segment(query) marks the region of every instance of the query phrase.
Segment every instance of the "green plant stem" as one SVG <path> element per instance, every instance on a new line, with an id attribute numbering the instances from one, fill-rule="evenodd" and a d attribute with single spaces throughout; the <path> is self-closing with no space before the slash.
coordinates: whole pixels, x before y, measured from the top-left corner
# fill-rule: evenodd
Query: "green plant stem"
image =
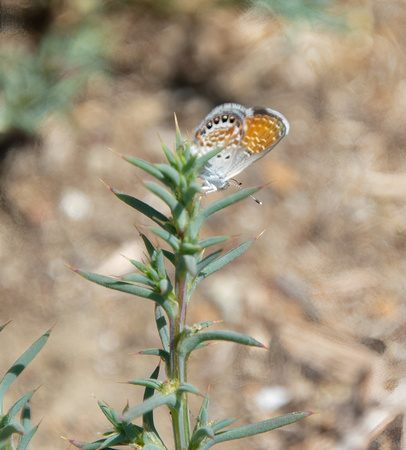
<path id="1" fill-rule="evenodd" d="M 178 267 L 175 277 L 175 290 L 177 297 L 179 307 L 177 316 L 171 321 L 170 344 L 171 378 L 172 383 L 176 385 L 187 382 L 186 358 L 179 353 L 178 348 L 178 344 L 181 338 L 186 322 L 186 314 L 187 304 L 186 300 L 187 288 L 186 271 Z M 187 393 L 181 393 L 178 399 L 179 404 L 176 410 L 172 411 L 172 417 L 175 441 L 175 446 L 176 450 L 187 450 L 190 440 L 190 423 L 188 401 Z"/>
<path id="2" fill-rule="evenodd" d="M 179 399 L 179 405 L 177 409 L 171 409 L 172 418 L 173 426 L 174 433 L 175 445 L 176 450 L 187 450 L 190 440 L 190 435 L 189 414 L 188 407 L 187 394 L 183 393 Z"/>

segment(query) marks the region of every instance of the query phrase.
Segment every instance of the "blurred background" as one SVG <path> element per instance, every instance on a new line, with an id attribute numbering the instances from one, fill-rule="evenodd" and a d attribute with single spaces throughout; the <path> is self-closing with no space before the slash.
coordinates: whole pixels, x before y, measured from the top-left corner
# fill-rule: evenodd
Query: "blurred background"
<path id="1" fill-rule="evenodd" d="M 6 396 L 7 408 L 18 396 L 42 384 L 32 401 L 34 423 L 42 421 L 31 448 L 48 450 L 68 448 L 60 435 L 90 442 L 109 427 L 93 395 L 119 410 L 142 400 L 142 390 L 116 382 L 149 376 L 157 362 L 155 358 L 128 354 L 159 345 L 153 318 L 153 304 L 92 285 L 68 270 L 64 264 L 114 276 L 132 271 L 122 256 L 142 258 L 143 248 L 134 225 L 144 230 L 149 222 L 114 197 L 99 180 L 163 209 L 139 183 L 141 172 L 118 158 L 110 149 L 154 162 L 163 162 L 158 135 L 172 148 L 175 112 L 185 139 L 215 105 L 231 101 L 248 106 L 266 106 L 281 112 L 290 121 L 291 132 L 269 155 L 237 176 L 244 186 L 268 184 L 258 195 L 262 206 L 249 199 L 210 219 L 202 237 L 227 234 L 236 236 L 226 249 L 266 231 L 247 253 L 202 284 L 190 307 L 189 323 L 205 320 L 225 320 L 219 327 L 250 334 L 271 348 L 269 352 L 222 343 L 196 353 L 189 362 L 189 380 L 204 393 L 210 384 L 211 420 L 238 416 L 237 426 L 293 411 L 308 410 L 320 412 L 289 427 L 221 447 L 225 449 L 401 449 L 405 430 L 406 244 L 406 78 L 406 3 L 398 1 L 268 0 L 172 0 L 106 1 L 89 0 L 2 0 L 0 8 L 0 244 L 1 322 L 13 321 L 1 334 L 0 370 L 4 372 L 39 335 L 58 322 L 48 343 Z M 171 443 L 170 415 L 162 407 L 158 412 L 159 431 Z M 226 194 L 220 191 L 202 200 L 207 203 Z M 191 409 L 196 415 L 201 399 L 191 399 Z"/>

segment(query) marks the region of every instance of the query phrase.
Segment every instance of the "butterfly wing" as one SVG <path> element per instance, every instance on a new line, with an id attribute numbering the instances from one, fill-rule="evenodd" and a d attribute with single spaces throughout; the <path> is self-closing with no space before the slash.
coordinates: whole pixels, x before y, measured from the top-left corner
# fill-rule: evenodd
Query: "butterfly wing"
<path id="1" fill-rule="evenodd" d="M 221 152 L 207 162 L 199 174 L 203 180 L 206 188 L 211 190 L 224 189 L 228 186 L 228 181 L 258 159 L 266 155 L 289 131 L 289 125 L 286 119 L 279 113 L 268 108 L 247 108 L 234 103 L 228 103 L 217 107 L 204 119 L 197 129 L 192 147 L 192 152 L 202 155 L 216 148 L 224 148 Z"/>
<path id="2" fill-rule="evenodd" d="M 198 155 L 202 155 L 216 148 L 238 147 L 240 144 L 244 135 L 243 124 L 246 108 L 238 104 L 230 103 L 216 107 L 208 114 L 197 128 L 195 132 L 194 146 L 192 148 Z"/>
<path id="3" fill-rule="evenodd" d="M 217 107 L 203 120 L 196 130 L 193 144 L 191 148 L 192 152 L 200 156 L 212 150 L 223 148 L 223 150 L 207 162 L 198 175 L 203 179 L 205 187 L 211 191 L 219 189 L 223 189 L 228 186 L 227 177 L 230 167 L 235 164 L 235 157 L 239 155 L 238 149 L 241 147 L 242 140 L 244 136 L 244 121 L 246 109 L 242 106 L 237 104 L 229 103 Z"/>
<path id="4" fill-rule="evenodd" d="M 241 146 L 239 150 L 240 156 L 235 158 L 232 165 L 228 166 L 227 179 L 234 177 L 248 166 L 264 156 L 272 150 L 289 131 L 289 124 L 285 117 L 281 114 L 268 108 L 250 108 L 244 121 L 245 127 L 245 132 L 241 142 Z"/>

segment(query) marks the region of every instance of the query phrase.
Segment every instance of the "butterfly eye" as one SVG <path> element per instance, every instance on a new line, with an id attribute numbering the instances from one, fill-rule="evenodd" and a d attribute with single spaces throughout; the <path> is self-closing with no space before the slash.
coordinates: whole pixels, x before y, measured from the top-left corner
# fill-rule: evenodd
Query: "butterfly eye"
<path id="1" fill-rule="evenodd" d="M 235 119 L 236 119 L 235 116 L 231 115 L 230 114 L 229 121 L 230 123 L 234 123 Z"/>
<path id="2" fill-rule="evenodd" d="M 213 125 L 211 121 L 210 121 L 206 124 L 206 128 L 208 129 L 211 129 Z"/>
<path id="3" fill-rule="evenodd" d="M 223 115 L 221 119 L 223 123 L 227 122 L 228 118 L 228 116 L 227 115 Z"/>
<path id="4" fill-rule="evenodd" d="M 216 124 L 218 124 L 220 120 L 219 116 L 215 117 L 213 120 L 214 124 L 218 125 Z"/>

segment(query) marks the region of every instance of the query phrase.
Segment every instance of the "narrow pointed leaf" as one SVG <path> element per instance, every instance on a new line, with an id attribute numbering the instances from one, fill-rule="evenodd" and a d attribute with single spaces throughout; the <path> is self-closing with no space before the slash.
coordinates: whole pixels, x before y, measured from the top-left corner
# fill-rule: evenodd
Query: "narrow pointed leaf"
<path id="1" fill-rule="evenodd" d="M 180 246 L 179 240 L 171 233 L 165 230 L 160 229 L 155 227 L 149 227 L 149 230 L 156 235 L 165 241 L 172 247 L 175 252 L 179 249 L 179 244 Z"/>
<path id="2" fill-rule="evenodd" d="M 145 444 L 143 448 L 144 450 L 150 447 L 150 450 L 157 449 L 167 449 L 158 433 L 154 424 L 154 414 L 153 410 L 143 415 L 142 419 L 144 432 L 142 436 L 142 439 Z M 156 390 L 146 387 L 143 400 L 145 401 L 150 398 L 152 398 Z M 149 378 L 157 380 L 159 373 L 160 368 L 159 364 Z"/>
<path id="3" fill-rule="evenodd" d="M 8 439 L 13 435 L 11 434 L 17 434 L 24 435 L 25 431 L 22 425 L 18 423 L 14 422 L 7 425 L 3 428 L 0 431 L 0 442 L 1 442 Z"/>
<path id="4" fill-rule="evenodd" d="M 169 182 L 169 184 L 167 180 L 165 184 L 169 185 L 169 187 L 174 186 L 179 186 L 180 184 L 180 176 L 178 171 L 174 168 L 166 164 L 155 164 L 155 167 L 159 169 Z"/>
<path id="5" fill-rule="evenodd" d="M 188 205 L 194 198 L 197 193 L 199 193 L 203 192 L 202 186 L 198 183 L 196 182 L 192 182 L 187 190 L 184 194 L 182 200 L 184 205 Z"/>
<path id="6" fill-rule="evenodd" d="M 151 432 L 151 431 L 157 434 L 157 432 L 154 423 L 153 411 L 151 411 L 143 415 L 143 427 L 147 432 Z M 146 387 L 144 394 L 143 401 L 144 401 L 154 396 L 155 387 Z M 159 374 L 160 366 L 158 365 L 155 369 L 151 375 L 150 379 L 157 381 L 158 376 Z"/>
<path id="7" fill-rule="evenodd" d="M 31 412 L 30 401 L 26 402 L 21 411 L 21 419 L 20 421 L 26 432 L 27 433 L 31 428 Z"/>
<path id="8" fill-rule="evenodd" d="M 157 303 L 171 316 L 174 312 L 176 305 L 150 289 L 133 284 L 125 281 L 102 275 L 96 274 L 91 272 L 87 272 L 76 269 L 74 271 L 84 278 L 95 283 L 108 288 L 155 301 Z"/>
<path id="9" fill-rule="evenodd" d="M 215 433 L 216 432 L 224 428 L 229 426 L 237 420 L 234 418 L 229 418 L 220 421 L 212 425 L 212 429 Z"/>
<path id="10" fill-rule="evenodd" d="M 161 142 L 161 147 L 169 163 L 172 167 L 176 168 L 176 162 L 174 154 L 172 153 L 166 145 Z"/>
<path id="11" fill-rule="evenodd" d="M 164 444 L 160 445 L 152 444 L 147 444 L 142 447 L 142 450 L 167 450 L 167 448 Z"/>
<path id="12" fill-rule="evenodd" d="M 136 354 L 143 355 L 148 355 L 157 356 L 164 360 L 167 365 L 169 362 L 169 353 L 162 349 L 153 348 L 149 349 L 146 349 L 142 350 Z"/>
<path id="13" fill-rule="evenodd" d="M 313 412 L 295 412 L 257 423 L 224 431 L 221 431 L 215 434 L 215 438 L 213 440 L 209 441 L 201 447 L 202 450 L 206 450 L 216 444 L 222 442 L 243 438 L 259 434 L 288 425 L 309 416 Z"/>
<path id="14" fill-rule="evenodd" d="M 189 161 L 192 157 L 191 150 L 191 143 L 188 139 L 185 143 L 184 141 L 182 148 L 183 147 L 181 151 L 181 157 L 182 155 L 185 161 Z"/>
<path id="15" fill-rule="evenodd" d="M 202 270 L 199 271 L 196 281 L 196 283 L 200 282 L 203 279 L 214 273 L 238 257 L 248 249 L 256 240 L 252 240 L 241 244 L 231 250 L 213 261 L 205 266 Z"/>
<path id="16" fill-rule="evenodd" d="M 176 143 L 176 147 L 177 151 L 180 151 L 184 146 L 180 131 L 179 126 L 178 128 L 177 119 L 175 115 L 175 120 L 176 126 L 175 131 Z"/>
<path id="17" fill-rule="evenodd" d="M 123 159 L 141 169 L 156 178 L 160 181 L 164 181 L 164 177 L 160 170 L 156 168 L 151 164 L 141 159 L 132 157 L 130 156 L 124 156 Z"/>
<path id="18" fill-rule="evenodd" d="M 202 248 L 206 248 L 210 246 L 215 245 L 222 242 L 229 240 L 231 238 L 228 236 L 214 236 L 216 237 L 207 238 L 200 241 L 199 244 Z"/>
<path id="19" fill-rule="evenodd" d="M 197 272 L 198 274 L 193 281 L 192 285 L 188 291 L 189 299 L 196 287 L 201 281 L 217 271 L 235 259 L 247 250 L 252 244 L 256 239 L 243 243 L 221 256 L 216 257 L 222 253 L 222 250 L 219 250 L 209 255 L 197 264 Z"/>
<path id="20" fill-rule="evenodd" d="M 175 221 L 178 230 L 184 231 L 189 221 L 189 218 L 184 205 L 180 202 L 179 201 L 177 206 L 173 212 L 173 217 Z"/>
<path id="21" fill-rule="evenodd" d="M 161 199 L 162 201 L 168 205 L 172 212 L 177 208 L 178 202 L 174 196 L 164 188 L 161 186 L 153 182 L 145 182 L 145 187 Z"/>
<path id="22" fill-rule="evenodd" d="M 192 331 L 195 333 L 200 331 L 208 327 L 209 327 L 215 323 L 217 322 L 213 321 L 202 321 L 204 322 L 197 323 L 192 326 Z"/>
<path id="23" fill-rule="evenodd" d="M 207 427 L 201 427 L 193 434 L 189 448 L 191 450 L 196 450 L 200 448 L 199 446 L 200 444 L 205 438 L 214 439 L 215 435 L 211 428 Z"/>
<path id="24" fill-rule="evenodd" d="M 13 404 L 10 408 L 7 414 L 8 418 L 9 421 L 13 421 L 16 416 L 18 412 L 29 400 L 35 392 L 35 390 L 33 390 L 28 393 L 24 395 Z"/>
<path id="25" fill-rule="evenodd" d="M 127 439 L 125 434 L 122 432 L 120 433 L 115 433 L 105 439 L 102 447 L 101 448 L 105 449 L 112 448 L 109 446 L 124 444 L 122 443 L 127 443 Z"/>
<path id="26" fill-rule="evenodd" d="M 218 154 L 224 149 L 222 148 L 217 148 L 215 149 L 210 151 L 201 156 L 198 157 L 194 163 L 194 167 L 198 170 L 202 168 L 208 161 Z"/>
<path id="27" fill-rule="evenodd" d="M 163 394 L 159 393 L 161 394 L 156 394 L 152 397 L 146 400 L 142 403 L 126 411 L 121 418 L 121 419 L 126 421 L 130 421 L 151 411 L 159 406 L 166 405 L 171 408 L 175 407 L 177 401 L 175 393 Z"/>
<path id="28" fill-rule="evenodd" d="M 221 248 L 220 250 L 218 250 L 205 257 L 202 261 L 198 262 L 197 267 L 197 272 L 200 273 L 204 268 L 218 257 L 222 252 Z"/>
<path id="29" fill-rule="evenodd" d="M 112 188 L 109 189 L 121 200 L 147 217 L 153 221 L 161 227 L 165 229 L 171 225 L 169 219 L 163 214 L 146 203 L 136 198 Z"/>
<path id="30" fill-rule="evenodd" d="M 145 264 L 133 259 L 128 259 L 131 264 L 138 269 L 138 270 L 144 274 L 147 274 L 148 272 L 148 268 Z"/>
<path id="31" fill-rule="evenodd" d="M 150 265 L 146 265 L 138 261 L 130 259 L 131 264 L 133 265 L 150 279 L 155 282 L 155 283 L 159 281 L 159 277 L 157 271 Z"/>
<path id="32" fill-rule="evenodd" d="M 147 379 L 139 379 L 133 380 L 128 382 L 128 384 L 142 386 L 155 390 L 161 390 L 163 386 L 163 383 L 159 381 L 153 379 L 149 379 L 145 378 Z"/>
<path id="33" fill-rule="evenodd" d="M 27 431 L 26 431 L 25 435 L 20 436 L 19 439 L 18 443 L 17 450 L 26 450 L 28 447 L 32 438 L 36 432 L 39 426 L 35 426 Z"/>
<path id="34" fill-rule="evenodd" d="M 205 220 L 211 215 L 217 212 L 222 209 L 227 207 L 252 195 L 256 193 L 261 188 L 257 187 L 252 188 L 248 188 L 240 190 L 218 200 L 212 203 L 202 210 L 200 214 L 197 216 L 192 225 L 191 230 L 192 235 L 197 236 L 199 230 Z"/>
<path id="35" fill-rule="evenodd" d="M 163 253 L 165 257 L 166 258 L 167 258 L 169 262 L 171 262 L 174 266 L 175 264 L 175 255 L 173 253 L 163 249 Z"/>
<path id="36" fill-rule="evenodd" d="M 194 256 L 185 254 L 181 256 L 179 263 L 185 266 L 187 270 L 188 273 L 193 277 L 195 277 L 197 272 L 197 268 L 196 259 Z"/>
<path id="37" fill-rule="evenodd" d="M 200 392 L 196 387 L 189 383 L 181 383 L 178 388 L 176 392 L 181 393 L 186 392 L 198 395 L 200 395 Z"/>
<path id="38" fill-rule="evenodd" d="M 152 258 L 155 254 L 156 250 L 154 246 L 150 241 L 144 234 L 140 234 L 140 235 L 143 240 L 144 244 L 146 248 L 150 258 Z"/>
<path id="39" fill-rule="evenodd" d="M 179 347 L 179 350 L 182 355 L 188 355 L 192 351 L 200 344 L 205 341 L 225 341 L 237 343 L 248 346 L 263 348 L 265 348 L 263 344 L 251 337 L 243 334 L 231 331 L 207 331 L 205 332 L 201 332 L 197 334 L 191 334 L 183 339 Z"/>
<path id="40" fill-rule="evenodd" d="M 142 433 L 143 432 L 139 432 L 131 422 L 124 422 L 124 420 L 121 424 L 123 430 L 125 434 L 126 442 L 130 442 L 131 443 L 135 442 L 141 437 Z"/>
<path id="41" fill-rule="evenodd" d="M 158 248 L 156 252 L 156 267 L 159 279 L 163 279 L 166 278 L 166 270 L 164 260 L 164 256 L 161 248 Z"/>
<path id="42" fill-rule="evenodd" d="M 155 310 L 155 319 L 158 331 L 161 341 L 163 348 L 166 352 L 168 354 L 169 354 L 170 348 L 170 338 L 169 329 L 164 313 L 163 309 L 158 305 L 156 305 Z"/>
<path id="43" fill-rule="evenodd" d="M 85 450 L 97 450 L 103 448 L 104 448 L 103 445 L 105 441 L 105 439 L 101 439 L 93 442 L 92 443 L 88 443 L 72 439 L 66 439 L 66 441 L 78 448 Z"/>
<path id="44" fill-rule="evenodd" d="M 146 285 L 150 287 L 155 287 L 156 283 L 145 276 L 141 274 L 130 273 L 119 278 L 122 280 L 134 283 L 141 283 Z"/>
<path id="45" fill-rule="evenodd" d="M 47 341 L 51 333 L 52 329 L 50 329 L 44 334 L 21 355 L 7 372 L 4 376 L 0 383 L 0 415 L 3 414 L 3 402 L 4 396 L 6 392 L 9 387 L 13 382 L 27 366 L 43 347 Z"/>
<path id="46" fill-rule="evenodd" d="M 119 418 L 119 414 L 114 409 L 110 407 L 105 403 L 101 401 L 98 401 L 98 404 L 102 412 L 112 425 L 116 428 L 120 422 Z"/>
<path id="47" fill-rule="evenodd" d="M 9 321 L 1 325 L 0 326 L 0 333 L 11 321 L 10 319 Z"/>
<path id="48" fill-rule="evenodd" d="M 123 280 L 111 277 L 90 272 L 83 271 L 76 269 L 74 271 L 84 278 L 88 280 L 101 286 L 127 293 L 156 301 L 159 304 L 163 302 L 164 300 L 160 295 L 152 291 L 151 289 L 139 286 Z"/>
<path id="49" fill-rule="evenodd" d="M 158 285 L 160 293 L 163 295 L 169 291 L 171 287 L 170 283 L 168 279 L 163 279 L 161 280 L 160 280 Z"/>
<path id="50" fill-rule="evenodd" d="M 195 427 L 193 433 L 193 434 L 201 427 L 205 427 L 208 423 L 208 414 L 209 400 L 209 396 L 207 393 L 203 401 L 197 418 Z"/>

